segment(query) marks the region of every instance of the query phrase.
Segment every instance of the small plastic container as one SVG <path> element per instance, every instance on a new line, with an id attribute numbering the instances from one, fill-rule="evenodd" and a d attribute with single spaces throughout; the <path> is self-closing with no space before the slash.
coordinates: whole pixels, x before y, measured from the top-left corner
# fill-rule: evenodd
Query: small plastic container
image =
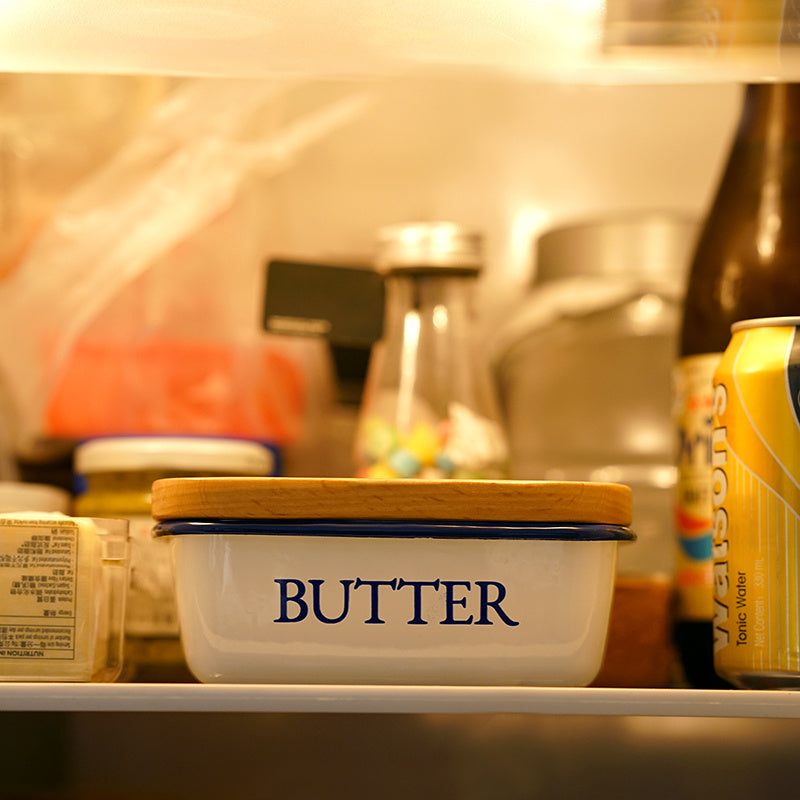
<path id="1" fill-rule="evenodd" d="M 629 488 L 610 484 L 461 480 L 435 481 L 277 478 L 255 479 L 201 479 L 161 479 L 152 488 L 156 536 L 171 538 L 174 555 L 177 602 L 185 654 L 191 671 L 203 682 L 258 683 L 515 685 L 577 686 L 590 683 L 600 667 L 606 639 L 618 542 L 635 538 L 629 529 L 631 501 Z"/>
<path id="2" fill-rule="evenodd" d="M 130 524 L 131 550 L 131 576 L 126 614 L 125 679 L 167 682 L 191 680 L 181 648 L 169 548 L 151 535 L 154 523 L 150 513 L 152 483 L 157 479 L 178 476 L 269 475 L 275 467 L 275 457 L 270 449 L 253 441 L 211 437 L 126 436 L 93 439 L 79 445 L 75 453 L 75 472 L 85 486 L 76 496 L 75 511 L 82 515 L 126 518 Z"/>
<path id="3" fill-rule="evenodd" d="M 128 521 L 120 519 L 90 519 L 43 513 L 0 514 L 0 681 L 113 681 L 119 677 L 123 663 L 124 611 L 128 579 Z"/>

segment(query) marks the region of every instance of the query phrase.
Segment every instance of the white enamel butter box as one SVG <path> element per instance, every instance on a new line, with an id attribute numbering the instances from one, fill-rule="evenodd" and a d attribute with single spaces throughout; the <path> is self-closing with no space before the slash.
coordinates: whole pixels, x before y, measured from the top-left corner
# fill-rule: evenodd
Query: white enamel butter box
<path id="1" fill-rule="evenodd" d="M 590 483 L 491 481 L 429 481 L 275 478 L 191 478 L 159 480 L 153 486 L 153 515 L 158 521 L 155 534 L 172 538 L 181 635 L 189 668 L 203 682 L 500 685 L 587 685 L 598 674 L 604 651 L 619 543 L 630 539 L 631 490 L 624 486 Z"/>

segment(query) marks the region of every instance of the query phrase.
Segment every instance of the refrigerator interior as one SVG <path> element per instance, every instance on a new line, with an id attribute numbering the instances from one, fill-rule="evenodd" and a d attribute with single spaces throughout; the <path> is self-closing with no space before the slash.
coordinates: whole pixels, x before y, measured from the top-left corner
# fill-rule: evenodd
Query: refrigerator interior
<path id="1" fill-rule="evenodd" d="M 485 239 L 485 265 L 477 287 L 478 336 L 488 360 L 503 323 L 525 295 L 536 273 L 535 244 L 539 233 L 558 225 L 646 211 L 673 213 L 700 219 L 713 191 L 739 107 L 740 86 L 729 82 L 644 85 L 556 83 L 460 71 L 447 74 L 338 79 L 281 78 L 252 80 L 196 77 L 6 74 L 1 82 L 4 119 L 3 301 L 10 309 L 2 348 L 7 404 L 6 437 L 32 441 L 63 420 L 58 406 L 80 395 L 81 385 L 67 381 L 63 402 L 54 390 L 77 343 L 117 342 L 123 354 L 130 341 L 147 342 L 174 332 L 251 344 L 260 341 L 265 265 L 272 258 L 364 265 L 374 257 L 375 233 L 382 225 L 411 220 L 448 219 L 481 230 Z M 289 439 L 287 473 L 344 476 L 352 471 L 350 448 L 354 409 L 337 406 L 325 346 L 281 337 L 281 353 L 297 360 L 307 386 L 303 419 L 275 385 L 276 438 Z M 124 393 L 110 395 L 118 415 L 136 407 L 147 390 L 130 375 Z M 248 392 L 265 390 L 256 366 L 245 360 L 238 367 Z M 96 435 L 102 428 L 76 429 Z M 327 413 L 336 424 L 320 423 Z"/>
<path id="2" fill-rule="evenodd" d="M 271 257 L 362 263 L 371 257 L 375 231 L 380 225 L 410 219 L 450 218 L 482 229 L 487 239 L 486 268 L 479 287 L 480 327 L 487 344 L 536 276 L 535 237 L 553 225 L 627 211 L 666 210 L 702 218 L 716 184 L 741 101 L 741 81 L 776 74 L 771 56 L 764 71 L 747 61 L 680 63 L 667 68 L 597 59 L 600 3 L 495 3 L 492 11 L 447 1 L 385 8 L 351 0 L 343 14 L 309 3 L 268 13 L 254 0 L 194 4 L 154 1 L 141 4 L 87 2 L 52 7 L 38 1 L 0 11 L 0 186 L 0 285 L 8 284 L 47 225 L 84 193 L 177 91 L 224 98 L 228 113 L 253 112 L 227 131 L 223 117 L 210 134 L 273 144 L 227 184 L 223 199 L 176 223 L 187 235 L 170 238 L 106 289 L 105 303 L 84 305 L 68 293 L 46 313 L 66 318 L 73 337 L 122 310 L 126 321 L 163 320 L 177 307 L 193 327 L 202 323 L 203 287 L 183 297 L 169 269 L 189 280 L 197 263 L 231 292 L 230 311 L 248 332 L 259 330 L 264 264 Z M 693 796 L 720 789 L 733 799 L 793 786 L 796 720 L 515 714 L 416 714 L 212 713 L 199 704 L 193 713 L 4 711 L 0 716 L 4 752 L 0 762 L 11 797 L 54 800 L 265 796 L 398 797 L 413 792 L 463 798 L 613 797 L 641 792 L 654 797 Z M 286 452 L 288 474 L 348 474 L 355 409 L 338 407 L 325 354 L 311 346 L 300 351 L 313 396 L 303 432 Z M 5 390 L 39 400 L 24 411 L 26 434 L 41 432 L 41 383 L 51 376 L 43 367 L 33 379 L 15 372 Z M 8 453 L 22 412 L 11 408 L 0 425 L 4 478 L 15 470 Z M 3 338 L 25 348 L 25 333 L 5 323 Z M 188 127 L 174 146 L 191 144 L 198 131 Z"/>

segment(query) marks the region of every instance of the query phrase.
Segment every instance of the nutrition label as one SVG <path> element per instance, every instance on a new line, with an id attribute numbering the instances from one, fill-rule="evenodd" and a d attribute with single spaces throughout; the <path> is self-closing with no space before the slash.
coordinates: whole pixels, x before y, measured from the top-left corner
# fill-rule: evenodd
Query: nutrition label
<path id="1" fill-rule="evenodd" d="M 67 520 L 54 524 L 52 520 L 44 522 L 0 519 L 0 659 L 71 660 L 75 659 L 80 539 L 78 525 Z"/>

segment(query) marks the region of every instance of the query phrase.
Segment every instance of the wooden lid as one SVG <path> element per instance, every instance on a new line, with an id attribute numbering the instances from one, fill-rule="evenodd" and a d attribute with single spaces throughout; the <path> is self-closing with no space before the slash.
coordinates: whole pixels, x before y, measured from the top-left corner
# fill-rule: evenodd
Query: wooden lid
<path id="1" fill-rule="evenodd" d="M 630 525 L 632 509 L 631 490 L 627 486 L 606 483 L 541 481 L 367 480 L 351 478 L 174 478 L 158 480 L 153 484 L 152 513 L 156 520 L 179 519 L 306 519 L 455 520 L 526 522 L 563 522 Z"/>

